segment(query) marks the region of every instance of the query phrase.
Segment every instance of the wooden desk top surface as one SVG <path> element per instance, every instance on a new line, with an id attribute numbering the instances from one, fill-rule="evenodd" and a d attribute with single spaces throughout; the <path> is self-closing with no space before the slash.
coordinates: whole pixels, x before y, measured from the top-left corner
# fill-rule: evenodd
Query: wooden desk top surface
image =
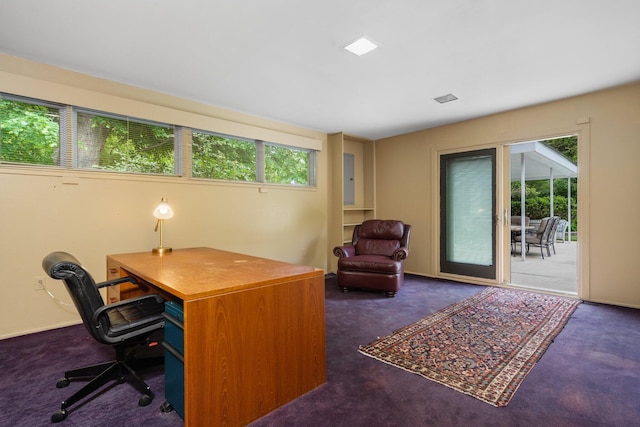
<path id="1" fill-rule="evenodd" d="M 323 275 L 322 270 L 307 266 L 293 264 L 204 247 L 202 248 L 175 249 L 171 252 L 160 255 L 147 252 L 107 255 L 109 266 L 117 266 L 132 274 L 185 301 L 197 299 L 219 294 L 265 286 L 282 281 L 286 277 L 299 278 Z"/>

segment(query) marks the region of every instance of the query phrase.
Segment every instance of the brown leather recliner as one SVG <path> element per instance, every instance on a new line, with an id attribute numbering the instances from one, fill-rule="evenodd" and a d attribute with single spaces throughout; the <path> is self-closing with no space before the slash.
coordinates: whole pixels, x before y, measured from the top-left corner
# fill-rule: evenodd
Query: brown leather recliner
<path id="1" fill-rule="evenodd" d="M 384 291 L 387 297 L 393 297 L 403 284 L 404 278 L 404 260 L 408 257 L 411 226 L 400 221 L 394 220 L 367 220 L 354 228 L 351 245 L 339 246 L 334 248 L 333 252 L 338 258 L 337 285 L 345 292 L 351 289 L 362 289 Z"/>

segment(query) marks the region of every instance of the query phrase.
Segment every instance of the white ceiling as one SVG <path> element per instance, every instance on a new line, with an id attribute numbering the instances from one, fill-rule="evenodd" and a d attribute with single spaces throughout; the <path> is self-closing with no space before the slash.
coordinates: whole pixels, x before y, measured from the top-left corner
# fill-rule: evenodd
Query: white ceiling
<path id="1" fill-rule="evenodd" d="M 89 74 L 327 133 L 342 131 L 355 135 L 377 139 L 585 93 L 640 79 L 640 1 L 632 0 L 154 0 L 0 0 L 0 52 Z M 360 58 L 341 48 L 364 34 L 382 46 Z M 438 104 L 432 99 L 452 92 L 459 100 L 445 104 Z"/>

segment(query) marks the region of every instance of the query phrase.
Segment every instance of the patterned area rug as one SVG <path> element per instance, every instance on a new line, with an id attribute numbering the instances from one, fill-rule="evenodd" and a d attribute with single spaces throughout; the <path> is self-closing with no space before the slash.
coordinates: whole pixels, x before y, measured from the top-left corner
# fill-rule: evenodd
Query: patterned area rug
<path id="1" fill-rule="evenodd" d="M 542 294 L 497 288 L 487 288 L 477 294 L 443 309 L 359 349 L 361 353 L 444 385 L 495 406 L 506 406 L 521 383 L 565 325 L 581 301 Z"/>

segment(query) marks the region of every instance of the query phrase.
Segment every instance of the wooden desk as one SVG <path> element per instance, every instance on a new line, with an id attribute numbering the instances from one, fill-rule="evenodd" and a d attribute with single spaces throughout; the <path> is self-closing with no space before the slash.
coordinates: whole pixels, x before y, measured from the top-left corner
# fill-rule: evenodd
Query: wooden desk
<path id="1" fill-rule="evenodd" d="M 131 275 L 142 281 L 139 287 L 120 285 L 120 297 L 125 298 L 144 292 L 157 292 L 182 304 L 184 313 L 185 426 L 236 426 L 245 425 L 326 382 L 325 312 L 324 307 L 324 279 L 322 270 L 208 248 L 192 248 L 159 255 L 149 252 L 112 255 L 107 256 L 108 278 Z"/>

